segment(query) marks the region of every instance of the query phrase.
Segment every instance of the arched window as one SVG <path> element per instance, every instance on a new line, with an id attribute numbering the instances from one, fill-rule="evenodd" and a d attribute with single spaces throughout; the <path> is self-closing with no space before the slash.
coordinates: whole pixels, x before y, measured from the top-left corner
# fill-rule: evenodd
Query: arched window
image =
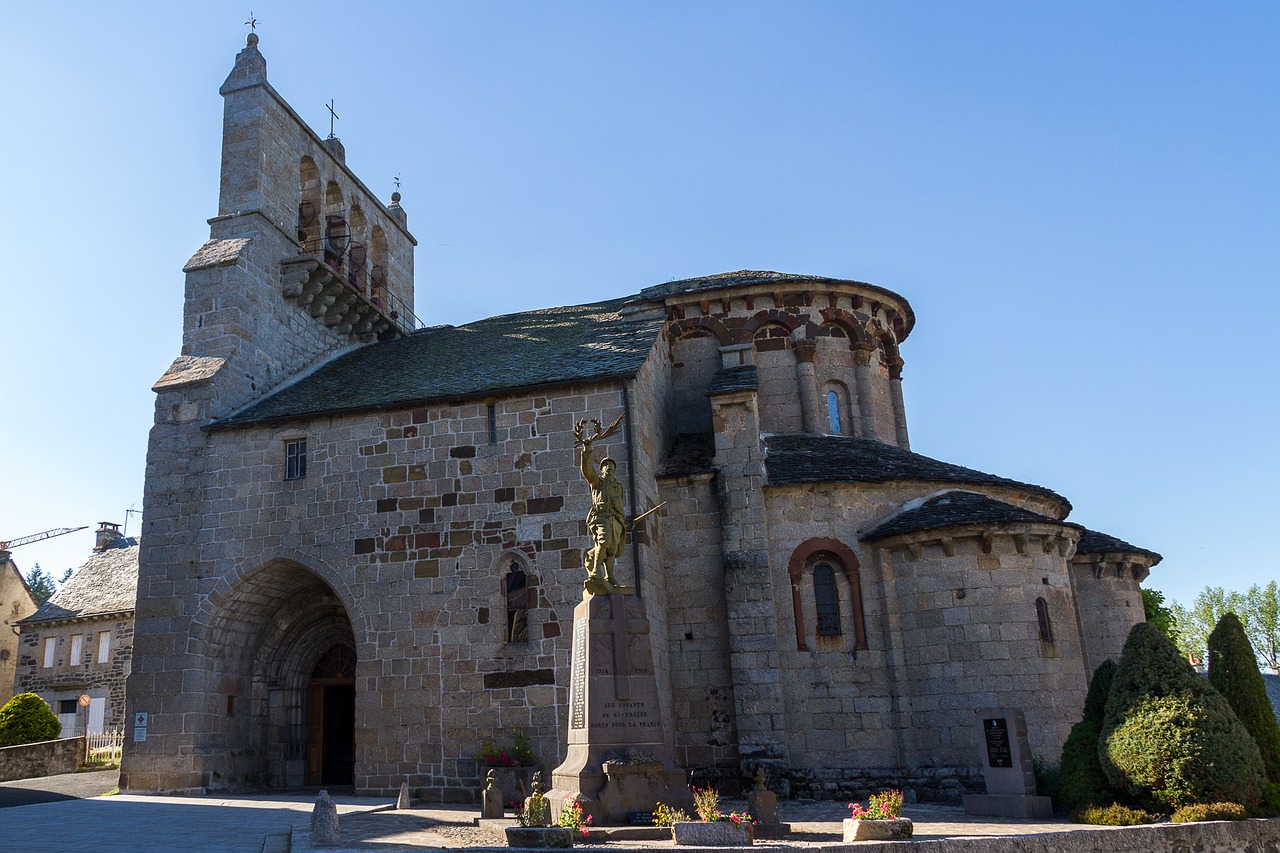
<path id="1" fill-rule="evenodd" d="M 518 562 L 512 561 L 505 579 L 506 621 L 506 643 L 523 643 L 528 641 L 528 589 L 527 576 Z"/>
<path id="2" fill-rule="evenodd" d="M 1035 604 L 1039 626 L 1040 640 L 1045 643 L 1054 643 L 1052 625 L 1047 603 L 1044 598 L 1037 598 Z"/>
<path id="3" fill-rule="evenodd" d="M 791 579 L 797 646 L 800 651 L 842 651 L 851 653 L 868 648 L 864 622 L 858 559 L 851 549 L 838 540 L 827 538 L 815 538 L 807 541 L 794 551 L 788 563 L 788 573 Z"/>
<path id="4" fill-rule="evenodd" d="M 812 578 L 817 618 L 816 628 L 818 636 L 835 636 L 842 633 L 839 600 L 833 568 L 828 561 L 821 560 L 812 567 Z"/>
<path id="5" fill-rule="evenodd" d="M 843 434 L 843 427 L 840 410 L 838 394 L 833 390 L 827 391 L 827 411 L 830 433 L 836 435 Z"/>

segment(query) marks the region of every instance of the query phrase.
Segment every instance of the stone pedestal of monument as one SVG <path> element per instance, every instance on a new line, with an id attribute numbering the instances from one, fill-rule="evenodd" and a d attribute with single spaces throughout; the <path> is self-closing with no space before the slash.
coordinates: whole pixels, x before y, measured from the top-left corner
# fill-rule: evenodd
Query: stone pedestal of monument
<path id="1" fill-rule="evenodd" d="M 1027 729 L 1023 711 L 1015 708 L 984 708 L 975 710 L 975 720 L 979 729 L 979 748 L 987 794 L 983 795 L 963 795 L 964 812 L 969 815 L 1014 818 L 1047 818 L 1052 816 L 1052 803 L 1049 797 L 1037 796 L 1032 757 L 1028 744 Z"/>
<path id="2" fill-rule="evenodd" d="M 692 811 L 692 797 L 682 772 L 676 767 L 661 719 L 647 616 L 643 600 L 633 595 L 587 595 L 575 609 L 569 693 L 567 759 L 552 773 L 551 815 L 558 816 L 566 800 L 576 798 L 595 826 L 625 823 L 630 813 L 651 811 L 658 802 Z"/>

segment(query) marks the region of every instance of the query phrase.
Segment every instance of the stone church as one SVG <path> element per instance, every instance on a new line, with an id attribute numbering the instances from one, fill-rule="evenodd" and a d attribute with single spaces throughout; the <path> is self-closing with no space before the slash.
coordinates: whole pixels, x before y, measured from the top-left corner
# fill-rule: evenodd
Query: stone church
<path id="1" fill-rule="evenodd" d="M 520 729 L 546 772 L 564 759 L 573 610 L 583 593 L 589 495 L 573 440 L 579 419 L 623 424 L 597 451 L 615 460 L 629 518 L 661 505 L 630 534 L 615 570 L 646 601 L 664 734 L 684 770 L 728 785 L 762 767 L 777 792 L 847 797 L 888 781 L 911 788 L 920 799 L 953 799 L 980 779 L 973 709 L 995 705 L 1024 709 L 1033 753 L 1053 761 L 1081 708 L 1091 669 L 1118 653 L 1130 626 L 1144 617 L 1139 585 L 1160 555 L 1069 522 L 1070 502 L 1052 490 L 937 460 L 910 450 L 899 355 L 916 321 L 906 298 L 872 283 L 750 270 L 664 283 L 600 302 L 499 316 L 460 326 L 423 327 L 414 314 L 413 238 L 398 193 L 386 205 L 346 166 L 340 141 L 318 137 L 270 84 L 255 34 L 226 78 L 220 200 L 207 243 L 187 262 L 182 352 L 159 380 L 146 472 L 146 499 L 122 788 L 137 791 L 351 785 L 362 793 L 391 793 L 405 781 L 432 800 L 475 800 L 482 780 L 476 754 L 486 738 L 505 743 Z"/>

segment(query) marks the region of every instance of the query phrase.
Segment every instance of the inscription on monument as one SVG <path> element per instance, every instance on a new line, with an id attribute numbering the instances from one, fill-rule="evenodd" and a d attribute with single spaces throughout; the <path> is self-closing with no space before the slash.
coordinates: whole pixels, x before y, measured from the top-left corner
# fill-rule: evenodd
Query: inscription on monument
<path id="1" fill-rule="evenodd" d="M 586 697 L 586 666 L 588 631 L 589 626 L 587 620 L 576 620 L 574 628 L 574 638 L 572 646 L 573 659 L 571 669 L 570 702 L 570 724 L 572 729 L 583 729 L 586 725 L 585 701 Z"/>
<path id="2" fill-rule="evenodd" d="M 619 731 L 632 730 L 638 732 L 657 728 L 661 722 L 652 714 L 647 702 L 637 701 L 614 701 L 604 703 L 599 718 L 591 721 L 591 729 L 598 731 L 604 730 Z"/>
<path id="3" fill-rule="evenodd" d="M 1001 718 L 996 719 L 984 719 L 983 724 L 989 766 L 997 768 L 1007 768 L 1012 766 L 1012 755 L 1006 719 Z"/>

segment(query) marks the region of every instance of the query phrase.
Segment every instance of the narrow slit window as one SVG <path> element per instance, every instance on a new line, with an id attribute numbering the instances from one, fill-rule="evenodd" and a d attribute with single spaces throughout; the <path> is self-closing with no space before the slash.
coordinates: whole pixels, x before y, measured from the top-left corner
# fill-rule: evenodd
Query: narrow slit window
<path id="1" fill-rule="evenodd" d="M 1043 643 L 1054 643 L 1052 625 L 1047 603 L 1044 598 L 1037 598 L 1035 605 L 1038 619 L 1040 638 Z"/>
<path id="2" fill-rule="evenodd" d="M 835 636 L 841 634 L 839 599 L 834 577 L 834 570 L 830 564 L 823 562 L 815 565 L 813 571 L 813 583 L 816 611 L 818 636 Z"/>
<path id="3" fill-rule="evenodd" d="M 285 469 L 285 480 L 305 479 L 307 471 L 307 443 L 305 439 L 301 439 L 286 442 L 285 447 L 286 464 Z"/>
<path id="4" fill-rule="evenodd" d="M 843 431 L 841 418 L 839 398 L 835 390 L 827 391 L 827 409 L 830 433 L 836 435 L 842 435 Z"/>
<path id="5" fill-rule="evenodd" d="M 527 576 L 518 563 L 513 562 L 506 577 L 505 592 L 507 617 L 506 622 L 506 640 L 510 643 L 523 643 L 528 641 L 528 589 Z"/>
<path id="6" fill-rule="evenodd" d="M 488 442 L 491 446 L 497 443 L 496 426 L 496 404 L 490 403 L 487 407 Z"/>

